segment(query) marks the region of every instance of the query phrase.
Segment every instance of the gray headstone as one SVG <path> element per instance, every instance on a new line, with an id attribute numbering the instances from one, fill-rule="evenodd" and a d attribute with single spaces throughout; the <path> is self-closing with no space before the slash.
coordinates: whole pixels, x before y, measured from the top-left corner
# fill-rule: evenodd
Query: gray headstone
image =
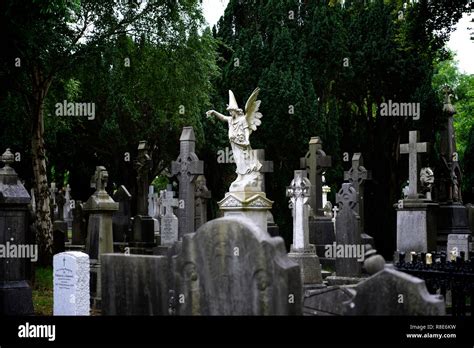
<path id="1" fill-rule="evenodd" d="M 331 156 L 327 156 L 325 152 L 322 149 L 323 142 L 319 137 L 312 137 L 309 142 L 309 150 L 304 157 L 300 159 L 300 168 L 306 170 L 308 174 L 308 177 L 312 185 L 310 200 L 310 205 L 313 210 L 313 214 L 316 216 L 324 216 L 324 213 L 322 203 L 322 175 L 325 169 L 331 167 L 332 163 Z"/>
<path id="2" fill-rule="evenodd" d="M 137 202 L 137 215 L 142 215 L 146 216 L 148 212 L 148 205 L 147 198 L 149 183 L 149 173 L 151 166 L 151 158 L 148 153 L 148 147 L 146 141 L 140 141 L 138 148 L 138 154 L 137 159 L 134 163 L 135 168 L 137 173 L 137 188 L 138 188 L 136 200 Z"/>
<path id="3" fill-rule="evenodd" d="M 361 241 L 359 227 L 359 217 L 355 210 L 356 205 L 358 204 L 357 193 L 350 183 L 343 183 L 341 188 L 336 197 L 336 202 L 340 208 L 336 219 L 336 244 L 338 248 L 344 248 L 344 250 L 356 250 L 361 245 Z M 357 277 L 361 275 L 361 262 L 356 255 L 349 255 L 344 252 L 342 257 L 338 257 L 338 254 L 335 255 L 336 259 L 336 275 L 340 277 Z"/>
<path id="4" fill-rule="evenodd" d="M 197 229 L 205 223 L 207 222 L 207 202 L 211 197 L 211 191 L 209 191 L 206 185 L 206 179 L 204 175 L 199 175 L 196 180 L 195 185 L 195 228 Z"/>
<path id="5" fill-rule="evenodd" d="M 306 176 L 306 171 L 297 169 L 294 173 L 294 178 L 287 190 L 287 195 L 290 199 L 290 203 L 292 208 L 293 224 L 293 242 L 290 248 L 289 258 L 293 260 L 299 264 L 301 273 L 301 278 L 304 284 L 309 284 L 322 283 L 322 279 L 320 262 L 315 250 L 315 246 L 309 243 L 309 199 L 311 188 L 311 184 L 309 180 Z"/>
<path id="6" fill-rule="evenodd" d="M 72 211 L 73 220 L 72 223 L 72 245 L 85 245 L 87 233 L 87 226 L 86 221 L 85 214 L 83 210 L 83 203 L 80 201 L 75 201 L 75 205 Z"/>
<path id="7" fill-rule="evenodd" d="M 421 196 L 418 191 L 420 164 L 419 153 L 427 153 L 429 149 L 429 143 L 419 143 L 419 131 L 409 131 L 409 144 L 400 144 L 400 154 L 409 154 L 409 180 L 408 199 L 417 199 Z"/>
<path id="8" fill-rule="evenodd" d="M 119 210 L 115 212 L 112 218 L 113 224 L 113 238 L 114 242 L 123 242 L 127 240 L 127 236 L 129 236 L 129 232 L 131 213 L 131 195 L 124 185 L 121 185 L 114 194 L 113 197 L 114 201 L 119 202 Z"/>
<path id="9" fill-rule="evenodd" d="M 170 190 L 163 190 L 162 193 L 161 204 L 165 214 L 161 218 L 161 245 L 166 246 L 170 246 L 178 240 L 178 219 L 173 212 L 173 208 L 178 208 L 178 199 L 174 198 L 174 192 Z"/>
<path id="10" fill-rule="evenodd" d="M 424 280 L 412 276 L 389 268 L 386 268 L 358 284 L 354 289 L 356 293 L 352 301 L 347 304 L 347 308 L 346 315 L 419 315 L 425 316 L 434 315 L 445 315 L 445 305 L 441 296 L 435 295 L 430 295 L 427 290 Z"/>
<path id="11" fill-rule="evenodd" d="M 175 276 L 177 305 L 176 312 L 181 315 L 301 315 L 302 289 L 299 266 L 287 257 L 283 240 L 279 237 L 272 238 L 247 218 L 225 217 L 207 222 L 196 233 L 188 234 L 183 237 L 181 254 L 173 257 L 173 268 Z"/>
<path id="12" fill-rule="evenodd" d="M 14 161 L 14 155 L 8 148 L 0 158 L 5 165 L 0 171 L 0 244 L 5 245 L 10 244 L 10 246 L 25 245 L 28 232 L 29 210 L 28 206 L 32 199 L 19 179 L 15 171 L 11 166 Z M 29 261 L 25 258 L 10 258 L 0 257 L 0 315 L 33 315 L 32 291 L 30 286 L 27 281 L 26 270 Z"/>
<path id="13" fill-rule="evenodd" d="M 179 198 L 182 202 L 178 210 L 179 228 L 179 239 L 185 234 L 195 232 L 194 220 L 195 206 L 194 208 L 195 198 L 195 180 L 197 176 L 204 173 L 203 166 L 204 168 L 203 161 L 200 161 L 195 153 L 195 135 L 192 127 L 184 127 L 180 139 L 180 153 L 176 161 L 173 161 L 171 171 L 172 175 L 177 175 L 179 182 Z"/>
<path id="14" fill-rule="evenodd" d="M 363 162 L 363 157 L 361 153 L 354 153 L 352 160 L 352 165 L 349 171 L 344 172 L 344 179 L 348 181 L 354 188 L 358 196 L 358 203 L 355 208 L 355 212 L 359 215 L 360 219 L 361 227 L 364 228 L 364 181 L 372 179 L 371 175 L 371 171 L 366 169 Z"/>
<path id="15" fill-rule="evenodd" d="M 89 256 L 86 253 L 70 251 L 54 255 L 53 265 L 54 285 L 54 315 L 59 316 L 86 316 L 90 315 L 90 290 L 89 286 L 90 282 Z"/>
<path id="16" fill-rule="evenodd" d="M 102 315 L 167 315 L 169 308 L 168 264 L 167 257 L 161 256 L 127 255 L 119 254 L 104 254 L 102 258 L 103 275 L 102 280 Z"/>

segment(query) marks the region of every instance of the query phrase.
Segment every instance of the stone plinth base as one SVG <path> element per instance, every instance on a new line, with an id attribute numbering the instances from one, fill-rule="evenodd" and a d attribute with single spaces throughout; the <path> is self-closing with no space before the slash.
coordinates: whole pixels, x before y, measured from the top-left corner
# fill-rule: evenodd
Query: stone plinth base
<path id="1" fill-rule="evenodd" d="M 440 204 L 436 215 L 437 217 L 437 246 L 439 251 L 446 251 L 446 248 L 448 240 L 448 235 L 453 234 L 458 234 L 471 235 L 468 213 L 468 209 L 462 204 Z"/>
<path id="2" fill-rule="evenodd" d="M 25 280 L 21 281 L 0 281 L 0 315 L 13 316 L 18 316 L 33 315 L 34 311 L 32 299 L 32 290 L 28 283 Z"/>
<path id="3" fill-rule="evenodd" d="M 304 251 L 292 250 L 288 255 L 289 258 L 299 264 L 300 268 L 302 283 L 305 284 L 321 284 L 322 282 L 321 266 L 317 255 L 314 250 L 314 246 Z"/>
<path id="4" fill-rule="evenodd" d="M 326 249 L 326 245 L 332 245 L 335 240 L 335 235 L 334 224 L 331 218 L 327 217 L 318 217 L 314 218 L 310 218 L 309 223 L 309 242 L 316 246 L 316 254 L 319 256 L 321 265 L 324 268 L 335 270 L 335 258 L 329 258 L 325 256 Z"/>
<path id="5" fill-rule="evenodd" d="M 416 252 L 428 252 L 436 250 L 436 217 L 438 204 L 425 200 L 408 199 L 402 201 L 402 205 L 397 206 L 397 250 L 407 252 L 415 251 Z"/>
<path id="6" fill-rule="evenodd" d="M 267 232 L 267 214 L 273 205 L 273 201 L 269 200 L 264 192 L 227 192 L 225 198 L 218 203 L 219 207 L 223 212 L 225 217 L 235 217 L 242 216 L 247 218 L 264 231 Z"/>

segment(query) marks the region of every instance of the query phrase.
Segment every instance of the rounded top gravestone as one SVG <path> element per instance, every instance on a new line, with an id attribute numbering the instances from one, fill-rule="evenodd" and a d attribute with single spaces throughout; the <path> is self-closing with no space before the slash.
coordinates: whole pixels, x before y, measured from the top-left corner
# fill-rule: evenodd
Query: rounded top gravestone
<path id="1" fill-rule="evenodd" d="M 302 287 L 299 266 L 288 258 L 283 241 L 280 237 L 273 238 L 247 218 L 239 217 L 224 217 L 205 223 L 196 233 L 184 235 L 181 253 L 173 257 L 173 269 L 175 277 L 177 296 L 180 300 L 177 309 L 178 315 L 282 315 L 301 314 Z"/>

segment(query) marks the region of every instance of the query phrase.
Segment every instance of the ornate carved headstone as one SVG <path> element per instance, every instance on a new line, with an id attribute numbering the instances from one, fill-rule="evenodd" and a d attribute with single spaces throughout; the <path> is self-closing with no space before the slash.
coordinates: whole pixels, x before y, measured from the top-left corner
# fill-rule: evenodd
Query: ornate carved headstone
<path id="1" fill-rule="evenodd" d="M 294 178 L 287 190 L 287 198 L 289 196 L 293 212 L 293 243 L 290 249 L 289 258 L 297 262 L 300 266 L 302 281 L 305 284 L 311 284 L 322 283 L 321 266 L 313 244 L 309 244 L 309 200 L 311 188 L 311 182 L 307 179 L 305 170 L 296 170 L 294 173 Z"/>
<path id="2" fill-rule="evenodd" d="M 279 237 L 273 238 L 247 218 L 239 216 L 238 218 L 226 217 L 213 220 L 202 226 L 197 233 L 188 234 L 183 237 L 181 253 L 173 257 L 173 269 L 175 277 L 176 314 L 181 315 L 301 315 L 302 290 L 299 267 L 287 257 L 283 240 Z"/>
<path id="3" fill-rule="evenodd" d="M 336 277 L 329 277 L 331 284 L 350 283 L 356 283 L 361 275 L 361 263 L 363 259 L 365 249 L 361 243 L 361 239 L 359 227 L 359 217 L 355 210 L 358 203 L 358 198 L 355 188 L 349 183 L 343 183 L 342 187 L 336 196 L 336 203 L 338 204 L 339 210 L 336 219 L 336 240 L 332 251 L 335 255 Z"/>
<path id="4" fill-rule="evenodd" d="M 203 161 L 200 161 L 195 153 L 195 137 L 193 127 L 184 127 L 180 139 L 180 153 L 176 161 L 173 161 L 171 171 L 172 175 L 177 175 L 179 182 L 179 199 L 181 202 L 178 210 L 179 228 L 179 239 L 185 234 L 195 232 L 194 220 L 195 186 L 195 180 L 197 176 L 204 173 L 203 166 Z"/>

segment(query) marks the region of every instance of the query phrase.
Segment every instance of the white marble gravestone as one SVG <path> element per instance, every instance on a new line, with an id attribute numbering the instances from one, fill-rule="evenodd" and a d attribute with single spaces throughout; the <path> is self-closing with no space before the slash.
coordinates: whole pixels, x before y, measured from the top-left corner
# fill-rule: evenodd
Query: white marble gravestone
<path id="1" fill-rule="evenodd" d="M 89 257 L 86 253 L 71 251 L 73 252 L 66 252 L 55 255 L 53 263 L 54 281 L 54 316 L 86 316 L 90 315 L 90 293 L 89 284 L 90 280 Z"/>

